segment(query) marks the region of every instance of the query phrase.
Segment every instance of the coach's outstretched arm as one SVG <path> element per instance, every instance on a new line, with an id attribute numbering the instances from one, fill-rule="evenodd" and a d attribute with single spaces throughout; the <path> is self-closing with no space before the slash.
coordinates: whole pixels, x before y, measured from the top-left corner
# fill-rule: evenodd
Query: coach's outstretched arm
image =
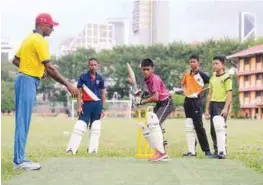
<path id="1" fill-rule="evenodd" d="M 78 97 L 76 96 L 80 93 L 79 92 L 78 88 L 74 86 L 65 79 L 58 71 L 53 64 L 49 61 L 47 61 L 43 62 L 43 63 L 45 67 L 45 70 L 49 76 L 51 76 L 53 79 L 67 87 L 68 91 L 72 94 L 73 97 Z"/>
<path id="2" fill-rule="evenodd" d="M 19 67 L 20 61 L 20 57 L 19 59 L 16 55 L 12 61 L 12 62 L 15 66 Z"/>

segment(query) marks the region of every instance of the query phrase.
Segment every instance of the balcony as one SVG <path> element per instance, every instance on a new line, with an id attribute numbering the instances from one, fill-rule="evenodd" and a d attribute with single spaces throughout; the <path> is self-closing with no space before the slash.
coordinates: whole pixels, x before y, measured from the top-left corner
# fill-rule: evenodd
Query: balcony
<path id="1" fill-rule="evenodd" d="M 259 86 L 245 87 L 239 87 L 239 91 L 241 92 L 250 91 L 258 91 L 263 90 L 263 85 L 257 85 Z"/>
<path id="2" fill-rule="evenodd" d="M 259 69 L 258 69 L 246 71 L 241 71 L 243 72 L 238 71 L 237 74 L 238 76 L 245 75 L 255 74 L 259 73 L 263 73 L 263 68 Z"/>
<path id="3" fill-rule="evenodd" d="M 249 103 L 243 104 L 239 107 L 242 108 L 252 108 L 263 107 L 263 97 L 259 97 L 257 98 L 253 101 Z"/>

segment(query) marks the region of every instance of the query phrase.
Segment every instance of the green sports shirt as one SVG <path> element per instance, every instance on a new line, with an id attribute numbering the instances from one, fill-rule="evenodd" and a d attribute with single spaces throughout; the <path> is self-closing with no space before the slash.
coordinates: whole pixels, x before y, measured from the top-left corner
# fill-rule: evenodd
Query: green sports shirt
<path id="1" fill-rule="evenodd" d="M 209 87 L 212 91 L 211 101 L 218 102 L 225 102 L 226 100 L 227 91 L 231 91 L 232 89 L 232 80 L 229 74 L 223 73 L 223 74 L 216 76 L 218 75 L 213 75 L 210 79 L 209 83 Z"/>

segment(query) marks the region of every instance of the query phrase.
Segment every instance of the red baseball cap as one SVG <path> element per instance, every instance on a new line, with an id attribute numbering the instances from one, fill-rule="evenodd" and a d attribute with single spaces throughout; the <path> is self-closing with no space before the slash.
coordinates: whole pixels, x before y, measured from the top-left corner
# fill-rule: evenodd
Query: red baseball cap
<path id="1" fill-rule="evenodd" d="M 59 23 L 54 21 L 53 20 L 50 14 L 46 13 L 43 13 L 39 14 L 36 18 L 36 23 L 41 24 L 47 24 L 55 26 L 59 25 Z"/>

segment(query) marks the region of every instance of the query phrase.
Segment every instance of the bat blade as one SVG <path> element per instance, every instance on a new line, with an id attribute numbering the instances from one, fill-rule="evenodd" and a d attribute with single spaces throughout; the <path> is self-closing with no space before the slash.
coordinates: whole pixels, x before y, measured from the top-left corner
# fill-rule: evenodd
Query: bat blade
<path id="1" fill-rule="evenodd" d="M 129 77 L 133 86 L 134 90 L 135 90 L 139 89 L 137 88 L 137 84 L 135 74 L 129 63 L 127 63 L 128 73 L 129 73 Z"/>

